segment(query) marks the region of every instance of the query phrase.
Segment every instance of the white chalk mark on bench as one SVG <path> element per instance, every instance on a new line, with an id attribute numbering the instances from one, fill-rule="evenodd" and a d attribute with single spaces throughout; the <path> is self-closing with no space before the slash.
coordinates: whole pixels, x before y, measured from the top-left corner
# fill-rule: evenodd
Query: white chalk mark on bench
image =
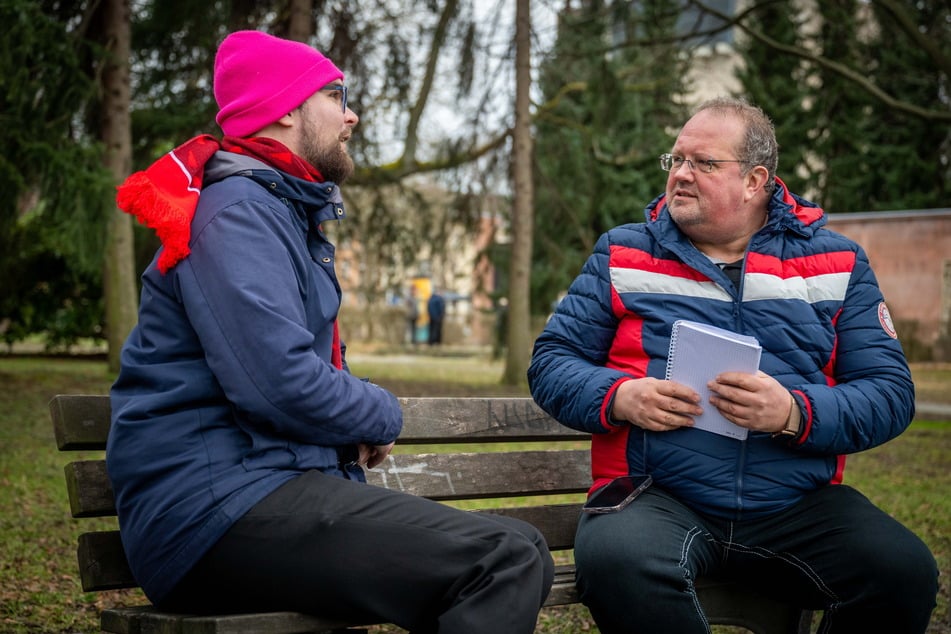
<path id="1" fill-rule="evenodd" d="M 393 475 L 398 490 L 405 492 L 406 488 L 401 478 L 401 474 L 424 475 L 439 478 L 445 478 L 451 494 L 455 494 L 455 488 L 450 474 L 446 472 L 436 471 L 430 471 L 427 463 L 422 462 L 418 462 L 398 467 L 392 455 L 387 457 L 388 466 L 378 471 L 382 478 L 382 487 L 391 489 L 388 478 L 389 473 Z"/>

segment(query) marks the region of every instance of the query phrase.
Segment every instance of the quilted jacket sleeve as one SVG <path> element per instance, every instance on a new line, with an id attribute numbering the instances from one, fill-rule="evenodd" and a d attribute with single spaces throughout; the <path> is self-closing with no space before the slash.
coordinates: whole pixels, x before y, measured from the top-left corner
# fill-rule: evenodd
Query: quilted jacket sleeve
<path id="1" fill-rule="evenodd" d="M 385 444 L 396 439 L 402 427 L 402 414 L 396 397 L 385 390 L 333 367 L 314 347 L 315 334 L 331 331 L 340 301 L 332 285 L 312 286 L 306 280 L 321 277 L 290 221 L 286 206 L 275 200 L 238 202 L 222 209 L 194 240 L 191 255 L 172 272 L 177 276 L 181 298 L 205 349 L 207 361 L 228 397 L 246 424 L 265 426 L 278 434 L 308 444 L 329 446 L 359 443 Z"/>
<path id="2" fill-rule="evenodd" d="M 806 430 L 802 443 L 802 449 L 825 454 L 845 454 L 859 452 L 884 443 L 902 433 L 910 423 L 914 414 L 914 387 L 909 369 L 899 341 L 896 336 L 882 295 L 865 253 L 859 248 L 846 297 L 836 323 L 836 351 L 832 373 L 834 385 L 813 384 L 792 387 L 802 403 Z"/>
<path id="3" fill-rule="evenodd" d="M 607 420 L 611 397 L 618 383 L 630 377 L 622 372 L 604 366 L 617 329 L 617 318 L 612 308 L 612 289 L 609 266 L 609 237 L 606 233 L 599 240 L 594 250 L 534 345 L 528 376 L 532 396 L 541 408 L 565 425 L 579 430 L 595 433 L 609 431 L 611 427 Z"/>

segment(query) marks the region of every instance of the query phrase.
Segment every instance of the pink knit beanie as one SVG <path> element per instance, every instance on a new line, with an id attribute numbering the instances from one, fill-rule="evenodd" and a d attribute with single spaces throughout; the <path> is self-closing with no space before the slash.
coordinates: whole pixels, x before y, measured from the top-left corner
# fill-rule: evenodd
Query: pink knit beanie
<path id="1" fill-rule="evenodd" d="M 224 39 L 217 52 L 214 70 L 214 94 L 220 109 L 215 119 L 226 135 L 240 137 L 247 136 L 274 122 L 304 102 L 319 89 L 336 80 L 342 80 L 345 76 L 332 62 L 312 47 L 303 43 L 283 39 L 258 31 L 247 30 L 232 33 Z"/>

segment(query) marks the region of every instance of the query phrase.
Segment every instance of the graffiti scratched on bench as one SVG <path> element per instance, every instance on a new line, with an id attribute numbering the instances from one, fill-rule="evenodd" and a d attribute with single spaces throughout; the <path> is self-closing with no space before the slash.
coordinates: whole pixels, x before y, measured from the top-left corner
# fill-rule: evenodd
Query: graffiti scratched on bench
<path id="1" fill-rule="evenodd" d="M 401 399 L 404 413 L 404 428 L 401 438 L 420 443 L 433 442 L 464 442 L 490 440 L 539 440 L 583 434 L 560 425 L 554 421 L 529 398 L 435 398 L 431 399 Z"/>

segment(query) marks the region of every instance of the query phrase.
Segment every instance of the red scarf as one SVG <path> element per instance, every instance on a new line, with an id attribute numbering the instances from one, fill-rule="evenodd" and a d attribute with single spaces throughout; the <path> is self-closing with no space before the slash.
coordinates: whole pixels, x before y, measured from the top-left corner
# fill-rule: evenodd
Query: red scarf
<path id="1" fill-rule="evenodd" d="M 159 159 L 145 170 L 133 173 L 117 188 L 117 204 L 120 209 L 134 216 L 143 224 L 155 230 L 163 246 L 157 265 L 160 272 L 164 274 L 189 254 L 190 226 L 200 196 L 205 164 L 219 149 L 253 157 L 289 175 L 312 182 L 323 182 L 323 177 L 317 169 L 276 140 L 265 137 L 240 138 L 227 136 L 220 142 L 211 135 L 200 135 L 184 143 Z M 334 367 L 342 368 L 342 359 L 337 322 L 334 321 L 332 360 Z"/>

